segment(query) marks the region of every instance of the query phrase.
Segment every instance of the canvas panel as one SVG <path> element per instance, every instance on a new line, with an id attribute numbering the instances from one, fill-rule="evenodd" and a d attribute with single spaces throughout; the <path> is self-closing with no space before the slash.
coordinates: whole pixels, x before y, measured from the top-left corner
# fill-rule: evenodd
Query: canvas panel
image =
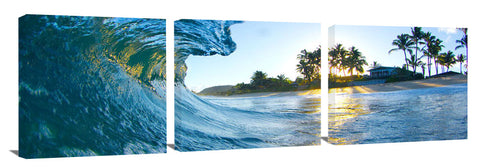
<path id="1" fill-rule="evenodd" d="M 330 68 L 329 85 L 329 142 L 336 145 L 382 143 L 440 140 L 467 139 L 467 73 L 468 55 L 466 42 L 467 30 L 462 28 L 408 27 L 357 26 L 335 25 L 330 28 L 329 61 Z"/>
<path id="2" fill-rule="evenodd" d="M 166 153 L 166 123 L 165 74 L 165 20 L 153 19 L 39 15 L 25 15 L 19 19 L 19 156 L 26 158 L 38 158 L 107 155 L 137 154 L 144 153 Z"/>
<path id="3" fill-rule="evenodd" d="M 320 44 L 320 24 L 316 23 L 257 22 L 243 21 L 198 20 L 183 19 L 175 22 L 175 148 L 180 151 L 193 151 L 274 147 L 289 146 L 320 145 Z M 309 72 L 308 82 L 302 73 L 304 69 Z M 301 60 L 305 67 L 299 68 Z"/>

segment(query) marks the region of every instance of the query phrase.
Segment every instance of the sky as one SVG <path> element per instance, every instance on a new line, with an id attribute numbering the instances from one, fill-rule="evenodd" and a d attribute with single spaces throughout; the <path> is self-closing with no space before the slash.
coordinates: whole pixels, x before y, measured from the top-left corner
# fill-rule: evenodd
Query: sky
<path id="1" fill-rule="evenodd" d="M 335 25 L 333 30 L 334 32 L 334 43 L 331 38 L 328 42 L 333 42 L 333 44 L 342 44 L 347 49 L 354 45 L 365 56 L 368 64 L 372 65 L 375 60 L 383 66 L 395 66 L 400 67 L 405 63 L 403 51 L 394 51 L 389 54 L 388 51 L 394 48 L 397 48 L 392 45 L 393 40 L 397 38 L 396 36 L 403 33 L 407 34 L 411 34 L 411 27 L 396 27 L 374 26 L 357 26 Z M 422 27 L 422 31 L 427 32 L 431 32 L 431 34 L 439 39 L 443 40 L 444 47 L 440 53 L 451 51 L 456 55 L 465 54 L 465 48 L 461 48 L 457 50 L 454 49 L 459 44 L 455 42 L 463 37 L 463 32 L 458 30 L 455 28 L 436 28 Z M 449 69 L 452 71 L 460 72 L 460 64 L 456 64 Z M 435 74 L 434 65 L 432 65 L 432 74 Z M 421 68 L 417 67 L 417 72 L 421 73 Z M 426 62 L 427 61 L 426 56 L 421 61 Z M 425 71 L 426 75 L 428 72 L 427 67 Z M 441 68 L 439 66 L 439 73 L 441 72 Z M 368 71 L 369 66 L 365 66 Z M 462 71 L 466 70 L 462 67 Z M 409 57 L 408 52 L 406 57 Z M 329 34 L 333 34 L 330 31 Z"/>
<path id="2" fill-rule="evenodd" d="M 229 56 L 190 56 L 186 62 L 188 68 L 185 80 L 185 84 L 189 89 L 198 92 L 208 87 L 222 85 L 234 85 L 242 82 L 249 83 L 252 75 L 255 71 L 259 70 L 267 73 L 268 77 L 275 77 L 283 73 L 289 79 L 294 80 L 298 76 L 302 75 L 296 71 L 297 56 L 304 48 L 308 51 L 312 51 L 319 47 L 321 39 L 320 33 L 321 27 L 320 23 L 304 23 L 282 22 L 253 22 L 247 21 L 242 23 L 230 26 L 232 39 L 236 42 L 237 46 L 236 50 Z"/>
<path id="3" fill-rule="evenodd" d="M 253 22 L 248 21 L 230 26 L 232 39 L 237 43 L 237 48 L 230 56 L 190 56 L 186 62 L 188 69 L 185 83 L 188 88 L 194 91 L 198 92 L 207 87 L 222 85 L 234 85 L 242 82 L 249 83 L 254 72 L 258 70 L 266 72 L 269 77 L 275 77 L 282 74 L 292 80 L 302 75 L 296 71 L 297 57 L 301 50 L 306 49 L 309 51 L 315 50 L 320 44 L 321 38 L 320 33 L 321 27 L 320 23 L 267 22 Z M 365 66 L 365 71 L 376 61 L 384 66 L 395 66 L 400 67 L 405 63 L 404 56 L 402 51 L 395 51 L 389 54 L 388 51 L 395 47 L 390 43 L 399 35 L 403 33 L 410 34 L 410 27 L 363 26 L 335 25 L 332 30 L 334 30 L 334 36 L 332 44 L 342 43 L 346 49 L 353 46 L 360 50 L 365 57 L 369 66 Z M 448 28 L 422 27 L 423 32 L 430 32 L 435 36 L 443 41 L 444 47 L 440 53 L 451 51 L 456 55 L 461 54 L 465 54 L 465 48 L 454 50 L 458 44 L 455 41 L 462 38 L 464 33 L 454 28 Z M 455 64 L 450 70 L 460 72 L 460 64 Z M 417 72 L 421 72 L 421 68 L 417 68 Z M 432 74 L 434 74 L 434 68 L 432 65 Z"/>

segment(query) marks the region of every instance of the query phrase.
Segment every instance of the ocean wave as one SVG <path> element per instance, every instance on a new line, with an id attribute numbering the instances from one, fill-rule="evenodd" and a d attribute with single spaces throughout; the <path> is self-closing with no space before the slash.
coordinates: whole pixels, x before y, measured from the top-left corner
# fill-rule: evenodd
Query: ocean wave
<path id="1" fill-rule="evenodd" d="M 187 67 L 184 61 L 190 56 L 227 56 L 236 50 L 236 45 L 230 36 L 230 26 L 241 22 L 236 21 L 194 20 L 180 20 L 175 22 L 175 146 L 176 150 L 185 151 L 212 150 L 233 149 L 288 146 L 313 145 L 320 144 L 320 114 L 318 110 L 312 114 L 306 114 L 303 102 L 312 102 L 306 99 L 295 97 L 299 102 L 290 103 L 293 97 L 280 97 L 276 99 L 263 99 L 265 107 L 256 106 L 249 108 L 236 107 L 235 103 L 258 101 L 253 98 L 241 98 L 215 99 L 198 96 L 188 90 L 184 83 L 184 79 L 187 74 Z M 279 109 L 271 108 L 276 106 L 278 101 L 283 101 L 286 105 Z M 315 100 L 316 103 L 320 104 L 320 100 Z M 317 108 L 318 106 L 309 108 Z"/>
<path id="2" fill-rule="evenodd" d="M 186 74 L 187 68 L 185 61 L 189 56 L 210 56 L 214 55 L 229 56 L 236 48 L 236 44 L 231 37 L 230 26 L 234 24 L 243 23 L 240 21 L 227 21 L 205 20 L 193 20 L 184 19 L 175 22 L 175 84 L 183 85 L 184 79 Z"/>
<path id="3" fill-rule="evenodd" d="M 79 156 L 166 152 L 165 118 L 166 114 L 165 99 L 165 20 L 151 19 L 62 16 L 28 15 L 19 18 L 19 156 L 27 158 Z"/>

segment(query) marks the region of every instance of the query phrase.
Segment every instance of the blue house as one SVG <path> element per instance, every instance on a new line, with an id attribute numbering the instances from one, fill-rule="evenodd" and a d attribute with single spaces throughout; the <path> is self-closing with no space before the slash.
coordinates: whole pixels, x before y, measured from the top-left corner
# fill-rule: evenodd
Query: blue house
<path id="1" fill-rule="evenodd" d="M 388 78 L 396 73 L 395 69 L 397 69 L 397 67 L 390 67 L 381 66 L 368 70 L 370 73 L 370 78 L 375 79 L 381 79 Z"/>

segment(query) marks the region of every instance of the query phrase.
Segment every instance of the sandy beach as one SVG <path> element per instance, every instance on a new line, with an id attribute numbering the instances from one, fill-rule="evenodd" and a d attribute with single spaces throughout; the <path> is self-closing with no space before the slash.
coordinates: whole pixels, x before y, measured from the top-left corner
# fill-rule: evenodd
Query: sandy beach
<path id="1" fill-rule="evenodd" d="M 455 75 L 451 76 L 426 79 L 421 80 L 407 81 L 391 83 L 377 84 L 371 85 L 355 86 L 339 88 L 334 88 L 329 90 L 329 93 L 361 93 L 384 92 L 402 90 L 415 89 L 435 87 L 441 87 L 456 84 L 460 84 L 467 83 L 467 76 L 463 75 Z M 298 91 L 286 92 L 268 92 L 250 93 L 227 96 L 230 97 L 258 97 L 281 96 L 306 95 L 313 94 L 321 94 L 321 89 L 315 89 L 313 90 Z"/>
<path id="2" fill-rule="evenodd" d="M 329 90 L 329 93 L 361 93 L 384 92 L 402 90 L 415 89 L 435 87 L 442 87 L 455 84 L 460 84 L 467 83 L 467 77 L 464 75 L 453 75 L 451 76 L 434 78 L 419 80 L 407 81 L 391 83 L 378 84 L 372 85 L 356 86 L 340 88 L 336 88 Z"/>

